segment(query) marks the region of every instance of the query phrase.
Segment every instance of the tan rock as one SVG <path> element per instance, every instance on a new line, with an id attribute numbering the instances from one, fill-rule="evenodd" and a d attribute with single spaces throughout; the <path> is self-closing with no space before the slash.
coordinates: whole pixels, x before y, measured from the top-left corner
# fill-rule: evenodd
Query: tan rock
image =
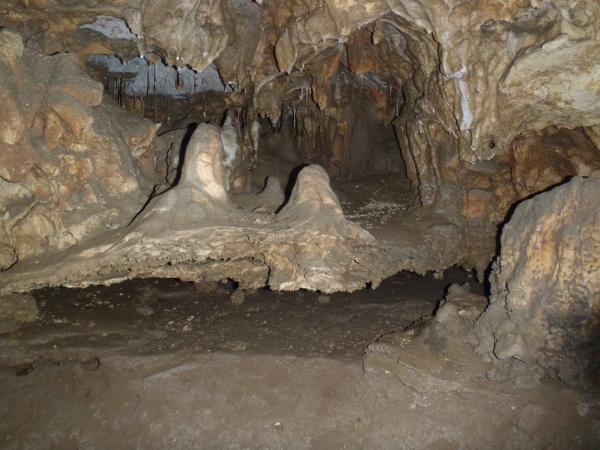
<path id="1" fill-rule="evenodd" d="M 279 37 L 275 49 L 275 53 L 279 70 L 283 72 L 291 73 L 297 57 L 297 51 L 291 35 L 289 34 L 292 32 L 286 29 Z"/>
<path id="2" fill-rule="evenodd" d="M 524 1 L 452 2 L 445 0 L 294 1 L 236 2 L 175 1 L 171 0 L 122 2 L 107 0 L 87 3 L 66 14 L 61 2 L 9 2 L 13 17 L 44 21 L 46 53 L 67 51 L 82 57 L 91 43 L 72 44 L 78 26 L 102 13 L 126 18 L 132 30 L 145 38 L 129 42 L 135 56 L 152 48 L 151 61 L 164 57 L 169 64 L 190 65 L 199 70 L 215 60 L 224 82 L 236 87 L 236 93 L 226 94 L 224 103 L 239 109 L 250 122 L 258 116 L 268 118 L 296 140 L 305 161 L 320 161 L 331 176 L 349 174 L 369 151 L 350 152 L 358 127 L 393 123 L 408 176 L 420 202 L 452 224 L 469 223 L 470 230 L 447 224 L 419 228 L 426 254 L 433 247 L 452 249 L 444 263 L 471 264 L 477 254 L 478 267 L 487 265 L 494 250 L 494 231 L 514 201 L 548 188 L 573 175 L 595 176 L 598 172 L 599 74 L 597 62 L 600 5 L 593 1 L 528 2 Z M 131 212 L 136 207 L 132 198 L 141 193 L 137 177 L 140 160 L 149 179 L 155 180 L 152 163 L 165 155 L 153 152 L 151 129 L 117 118 L 118 112 L 100 103 L 100 86 L 89 80 L 70 56 L 43 57 L 31 52 L 17 59 L 29 68 L 19 77 L 35 90 L 8 88 L 23 115 L 23 132 L 15 133 L 11 124 L 4 141 L 34 155 L 20 160 L 0 154 L 2 173 L 12 175 L 25 167 L 43 168 L 35 189 L 62 215 L 84 203 Z M 317 241 L 332 249 L 335 234 L 345 236 L 338 257 L 346 260 L 357 242 L 366 242 L 342 219 L 323 175 L 314 167 L 300 184 L 318 195 L 277 217 L 281 230 L 297 230 L 284 220 L 308 223 Z M 281 286 L 314 285 L 327 279 L 306 268 L 313 264 L 326 274 L 333 258 L 317 258 L 312 244 L 283 243 L 281 249 L 270 248 L 267 240 L 257 263 L 245 261 L 243 269 L 246 282 L 250 272 L 263 278 L 266 266 L 282 266 Z M 177 192 L 205 221 L 188 223 L 195 228 L 205 228 L 214 215 L 232 216 L 229 199 L 222 193 L 216 153 L 201 153 L 206 178 L 194 188 Z M 50 110 L 65 124 L 63 137 L 53 118 L 45 120 L 45 109 L 33 101 L 50 89 Z M 33 126 L 45 130 L 48 147 L 54 149 L 54 155 L 41 155 L 36 130 L 28 130 L 34 113 Z M 361 276 L 349 283 L 350 275 L 331 272 L 338 286 L 350 285 L 352 289 L 368 278 L 360 267 Z M 242 191 L 249 177 L 244 164 L 230 182 Z M 161 160 L 157 172 L 173 182 L 175 165 Z M 211 250 L 217 258 L 210 270 L 236 270 L 222 261 L 220 250 Z M 402 164 L 373 157 L 373 168 L 401 168 Z M 108 39 L 97 50 L 126 49 Z M 1 63 L 2 82 L 12 80 L 9 65 Z M 91 170 L 71 161 L 88 156 L 93 165 Z M 574 137 L 583 125 L 591 146 Z M 62 166 L 51 159 L 64 152 L 69 163 Z M 295 130 L 289 127 L 288 107 L 294 107 Z M 314 208 L 326 211 L 323 221 L 315 220 Z M 176 264 L 179 273 L 194 276 L 193 271 Z M 218 148 L 207 133 L 204 143 L 212 149 Z M 207 113 L 214 123 L 222 110 Z M 553 126 L 574 128 L 570 132 L 553 130 Z M 241 245 L 248 256 L 258 251 Z M 18 45 L 10 45 L 12 54 L 19 54 Z M 243 217 L 260 223 L 265 217 Z M 204 195 L 201 188 L 211 189 L 211 195 Z M 64 60 L 64 67 L 52 67 Z"/>
<path id="3" fill-rule="evenodd" d="M 468 191 L 465 204 L 463 210 L 463 214 L 470 219 L 484 219 L 490 216 L 491 212 L 495 207 L 495 195 L 491 192 L 480 189 L 473 189 Z"/>
<path id="4" fill-rule="evenodd" d="M 46 116 L 46 120 L 44 128 L 44 137 L 46 141 L 46 144 L 49 150 L 55 150 L 59 146 L 62 137 L 64 133 L 63 123 L 60 119 L 56 114 L 52 112 L 48 112 Z"/>
<path id="5" fill-rule="evenodd" d="M 523 202 L 517 207 L 510 221 L 502 230 L 501 253 L 493 267 L 491 305 L 478 322 L 478 331 L 481 337 L 480 352 L 499 358 L 508 364 L 515 359 L 526 362 L 531 368 L 540 367 L 550 373 L 556 371 L 561 380 L 574 384 L 592 375 L 599 354 L 594 344 L 595 331 L 600 324 L 598 317 L 600 304 L 600 179 L 575 177 L 567 183 Z"/>
<path id="6" fill-rule="evenodd" d="M 84 139 L 86 134 L 90 129 L 93 122 L 93 118 L 88 109 L 88 107 L 76 100 L 66 95 L 60 95 L 55 93 L 49 97 L 49 106 L 54 113 L 65 123 L 68 129 L 76 141 L 80 141 Z"/>
<path id="7" fill-rule="evenodd" d="M 88 78 L 83 83 L 80 79 L 72 80 L 62 78 L 59 80 L 54 79 L 51 91 L 52 94 L 62 94 L 70 96 L 88 106 L 98 106 L 102 100 L 103 90 L 103 85 Z"/>
<path id="8" fill-rule="evenodd" d="M 22 57 L 24 48 L 21 36 L 13 32 L 6 30 L 2 30 L 0 33 L 0 61 L 2 61 L 14 70 L 21 58 Z"/>
<path id="9" fill-rule="evenodd" d="M 88 106 L 96 106 L 101 103 L 103 94 L 103 86 L 100 82 L 93 80 L 84 72 L 75 56 L 71 54 L 60 54 L 52 57 L 53 69 L 51 76 L 49 93 L 51 97 L 57 98 L 66 95 Z"/>
<path id="10" fill-rule="evenodd" d="M 134 158 L 139 158 L 149 150 L 152 149 L 153 141 L 155 138 L 160 124 L 154 123 L 148 120 L 130 120 L 128 116 L 127 120 L 121 123 L 123 130 L 123 137 Z"/>
<path id="11" fill-rule="evenodd" d="M 8 243 L 3 241 L 4 236 L 0 236 L 0 269 L 5 270 L 11 267 L 17 260 L 16 253 L 14 247 Z"/>
<path id="12" fill-rule="evenodd" d="M 13 145 L 17 144 L 22 138 L 25 132 L 25 126 L 23 114 L 14 97 L 4 86 L 0 86 L 0 104 L 2 105 L 2 109 L 0 109 L 0 142 Z"/>
<path id="13" fill-rule="evenodd" d="M 124 112 L 114 106 L 98 104 L 102 98 L 102 85 L 90 79 L 73 55 L 43 56 L 33 49 L 25 48 L 20 62 L 24 69 L 19 77 L 12 75 L 0 60 L 0 76 L 3 80 L 0 93 L 3 106 L 0 110 L 0 172 L 7 181 L 0 184 L 0 266 L 4 269 L 13 264 L 44 253 L 60 252 L 95 234 L 104 232 L 106 228 L 127 223 L 143 204 L 144 200 L 136 175 L 136 166 L 131 154 L 142 146 L 152 147 L 151 140 L 156 126 L 133 115 L 123 122 L 118 116 Z M 13 185 L 19 186 L 28 195 L 5 202 L 1 199 L 10 193 Z M 144 130 L 143 138 L 126 141 L 122 129 Z"/>
<path id="14" fill-rule="evenodd" d="M 599 151 L 583 130 L 571 130 L 550 128 L 540 132 L 531 132 L 520 136 L 512 143 L 512 170 L 511 183 L 514 187 L 519 197 L 525 197 L 534 193 L 542 191 L 551 186 L 559 184 L 569 177 L 574 176 L 588 176 L 595 170 L 600 169 Z"/>
<path id="15" fill-rule="evenodd" d="M 242 305 L 245 301 L 245 294 L 243 290 L 241 289 L 236 289 L 230 296 L 229 301 L 234 305 Z"/>
<path id="16" fill-rule="evenodd" d="M 327 292 L 362 289 L 369 281 L 375 286 L 380 282 L 383 262 L 379 250 L 370 234 L 344 218 L 338 199 L 332 191 L 325 171 L 317 166 L 306 167 L 300 172 L 289 202 L 281 212 L 262 221 L 251 221 L 237 210 L 225 193 L 222 166 L 222 144 L 219 128 L 202 123 L 196 130 L 190 141 L 180 181 L 175 187 L 154 198 L 129 226 L 76 249 L 50 272 L 48 267 L 22 266 L 2 279 L 0 289 L 5 291 L 28 289 L 39 284 L 68 284 L 111 283 L 124 277 L 167 276 L 190 280 L 214 280 L 226 276 L 238 281 L 242 289 L 261 287 L 266 281 L 273 289 L 292 290 L 302 288 Z M 42 235 L 41 218 L 30 222 L 31 235 Z"/>
<path id="17" fill-rule="evenodd" d="M 143 1 L 138 11 L 129 6 L 125 8 L 130 19 L 135 17 L 135 27 L 141 27 L 141 34 L 151 37 L 159 41 L 162 46 L 166 51 L 165 58 L 169 65 L 183 65 L 188 64 L 198 70 L 203 70 L 219 56 L 227 45 L 228 37 L 224 23 L 221 2 L 205 2 L 201 0 L 187 0 L 182 2 L 171 0 L 160 0 L 158 1 Z M 188 33 L 191 29 L 195 30 L 193 34 Z M 167 16 L 164 11 L 170 11 Z"/>

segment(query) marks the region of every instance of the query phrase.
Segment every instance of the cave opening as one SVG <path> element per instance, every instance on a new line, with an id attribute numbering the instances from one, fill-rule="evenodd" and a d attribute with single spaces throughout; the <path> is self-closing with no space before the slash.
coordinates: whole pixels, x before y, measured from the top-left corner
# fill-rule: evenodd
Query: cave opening
<path id="1" fill-rule="evenodd" d="M 1 447 L 251 448 L 593 448 L 600 439 L 599 355 L 600 203 L 600 8 L 595 1 L 483 2 L 432 0 L 239 0 L 40 2 L 13 1 L 0 6 L 0 365 Z"/>

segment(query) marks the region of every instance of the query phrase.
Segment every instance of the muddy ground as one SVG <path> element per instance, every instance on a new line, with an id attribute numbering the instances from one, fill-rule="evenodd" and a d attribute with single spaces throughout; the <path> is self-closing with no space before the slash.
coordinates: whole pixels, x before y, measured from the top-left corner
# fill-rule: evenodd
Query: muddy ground
<path id="1" fill-rule="evenodd" d="M 366 346 L 380 337 L 431 314 L 450 283 L 469 281 L 475 290 L 481 290 L 469 274 L 453 269 L 442 280 L 401 272 L 377 289 L 350 294 L 280 293 L 262 290 L 246 294 L 242 304 L 232 304 L 234 285 L 222 282 L 209 294 L 206 287 L 172 280 L 135 280 L 109 287 L 44 289 L 33 293 L 39 309 L 39 319 L 0 335 L 1 378 L 0 385 L 0 448 L 327 448 L 595 448 L 600 431 L 597 414 L 592 397 L 552 383 L 526 391 L 490 383 L 489 389 L 425 393 L 426 403 L 389 371 L 365 372 L 362 363 Z"/>

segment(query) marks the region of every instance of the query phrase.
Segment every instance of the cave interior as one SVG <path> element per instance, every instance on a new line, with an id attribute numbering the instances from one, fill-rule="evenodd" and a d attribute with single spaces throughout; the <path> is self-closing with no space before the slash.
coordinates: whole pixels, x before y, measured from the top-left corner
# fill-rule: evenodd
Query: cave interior
<path id="1" fill-rule="evenodd" d="M 0 381 L 1 398 L 0 447 L 14 448 L 595 448 L 600 441 L 600 9 L 597 0 L 138 0 L 7 0 L 0 5 Z"/>

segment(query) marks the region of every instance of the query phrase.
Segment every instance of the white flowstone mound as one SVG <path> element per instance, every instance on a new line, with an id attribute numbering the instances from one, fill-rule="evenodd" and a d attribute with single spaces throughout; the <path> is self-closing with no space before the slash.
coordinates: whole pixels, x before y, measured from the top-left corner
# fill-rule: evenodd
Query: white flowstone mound
<path id="1" fill-rule="evenodd" d="M 308 166 L 301 171 L 289 201 L 279 214 L 242 213 L 230 201 L 224 187 L 221 129 L 204 123 L 197 128 L 189 143 L 179 183 L 171 189 L 152 199 L 126 229 L 110 232 L 89 243 L 77 246 L 64 253 L 55 253 L 36 263 L 23 262 L 3 276 L 0 282 L 0 292 L 24 291 L 38 287 L 52 285 L 83 286 L 94 284 L 108 284 L 134 277 L 175 277 L 188 280 L 217 280 L 228 277 L 238 281 L 242 288 L 253 288 L 269 285 L 272 289 L 289 290 L 304 288 L 329 292 L 358 290 L 370 283 L 377 285 L 385 274 L 380 250 L 369 233 L 344 218 L 339 202 L 329 185 L 329 178 L 323 169 L 317 166 Z"/>

